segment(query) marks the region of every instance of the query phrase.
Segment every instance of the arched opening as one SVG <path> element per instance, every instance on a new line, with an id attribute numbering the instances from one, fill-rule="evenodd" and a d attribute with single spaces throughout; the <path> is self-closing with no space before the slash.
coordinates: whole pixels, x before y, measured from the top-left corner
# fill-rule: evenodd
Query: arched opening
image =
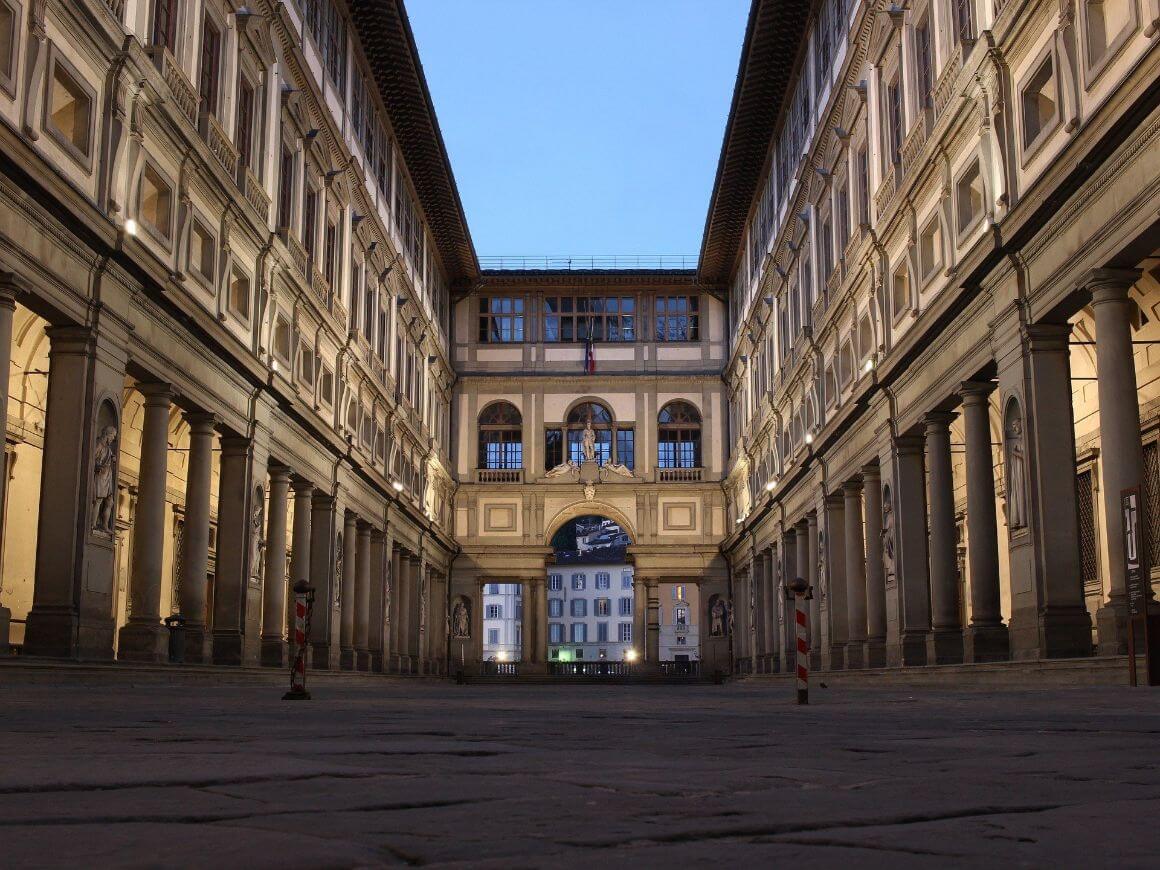
<path id="1" fill-rule="evenodd" d="M 518 409 L 510 403 L 501 401 L 487 406 L 479 415 L 478 448 L 478 468 L 513 470 L 521 469 L 523 465 L 522 442 L 522 417 Z"/>
<path id="2" fill-rule="evenodd" d="M 658 415 L 658 467 L 663 468 L 701 468 L 701 416 L 695 407 L 685 401 L 673 401 L 664 406 Z"/>

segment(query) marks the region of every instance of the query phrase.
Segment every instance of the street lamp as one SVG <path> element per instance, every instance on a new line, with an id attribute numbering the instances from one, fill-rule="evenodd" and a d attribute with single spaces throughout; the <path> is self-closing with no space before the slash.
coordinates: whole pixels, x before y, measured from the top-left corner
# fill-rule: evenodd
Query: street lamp
<path id="1" fill-rule="evenodd" d="M 638 652 L 634 649 L 628 649 L 625 654 L 625 660 L 630 663 L 636 662 L 638 658 Z"/>

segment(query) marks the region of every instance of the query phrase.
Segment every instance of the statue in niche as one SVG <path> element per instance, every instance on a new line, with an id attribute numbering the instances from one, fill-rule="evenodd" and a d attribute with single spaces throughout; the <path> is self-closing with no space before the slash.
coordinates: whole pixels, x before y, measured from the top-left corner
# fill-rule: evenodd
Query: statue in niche
<path id="1" fill-rule="evenodd" d="M 94 450 L 93 493 L 93 505 L 94 509 L 93 530 L 112 536 L 115 532 L 116 509 L 116 465 L 119 451 L 118 438 L 118 431 L 115 425 L 106 425 L 100 430 Z"/>
<path id="2" fill-rule="evenodd" d="M 728 606 L 720 596 L 713 596 L 709 606 L 710 624 L 710 637 L 725 637 L 728 632 L 730 615 Z"/>
<path id="3" fill-rule="evenodd" d="M 581 445 L 584 462 L 596 462 L 596 434 L 592 426 L 591 418 L 589 416 L 582 434 L 582 440 Z"/>
<path id="4" fill-rule="evenodd" d="M 455 639 L 468 639 L 470 636 L 470 621 L 469 606 L 466 600 L 462 596 L 457 598 L 453 607 L 451 618 L 452 630 L 452 637 Z"/>
<path id="5" fill-rule="evenodd" d="M 885 579 L 889 583 L 895 575 L 895 552 L 893 511 L 890 488 L 887 484 L 883 489 L 883 513 L 881 534 Z"/>
<path id="6" fill-rule="evenodd" d="M 343 534 L 340 530 L 336 537 L 336 550 L 334 566 L 333 589 L 333 604 L 337 607 L 341 605 L 342 595 L 342 581 L 344 566 L 344 545 Z"/>
<path id="7" fill-rule="evenodd" d="M 263 534 L 264 503 L 262 497 L 262 491 L 259 487 L 255 492 L 255 504 L 251 512 L 250 529 L 251 567 L 251 576 L 261 578 L 264 573 L 265 541 Z"/>
<path id="8" fill-rule="evenodd" d="M 823 602 L 826 598 L 827 581 L 826 572 L 826 537 L 824 529 L 819 529 L 818 536 L 818 561 L 817 568 L 818 594 Z"/>
<path id="9" fill-rule="evenodd" d="M 1006 492 L 1008 525 L 1012 530 L 1025 527 L 1027 523 L 1025 455 L 1023 443 L 1023 429 L 1021 415 L 1017 401 L 1013 400 L 1008 405 L 1004 437 L 1006 449 Z"/>

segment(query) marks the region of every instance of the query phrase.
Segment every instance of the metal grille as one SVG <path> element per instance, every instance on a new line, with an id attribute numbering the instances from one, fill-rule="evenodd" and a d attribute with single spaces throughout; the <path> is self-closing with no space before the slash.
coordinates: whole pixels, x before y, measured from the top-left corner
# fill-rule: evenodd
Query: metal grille
<path id="1" fill-rule="evenodd" d="M 1082 579 L 1085 585 L 1098 583 L 1098 560 L 1096 545 L 1093 503 L 1092 472 L 1088 470 L 1076 474 L 1081 572 Z"/>
<path id="2" fill-rule="evenodd" d="M 1142 489 L 1145 520 L 1146 545 L 1145 550 L 1149 567 L 1157 565 L 1157 558 L 1160 558 L 1160 452 L 1157 441 L 1152 441 L 1143 446 L 1144 478 Z"/>

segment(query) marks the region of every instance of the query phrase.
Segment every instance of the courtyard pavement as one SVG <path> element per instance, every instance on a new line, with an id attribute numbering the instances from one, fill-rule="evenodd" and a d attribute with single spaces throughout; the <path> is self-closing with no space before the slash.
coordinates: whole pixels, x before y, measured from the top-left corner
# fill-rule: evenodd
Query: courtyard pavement
<path id="1" fill-rule="evenodd" d="M 395 680 L 315 684 L 312 702 L 285 703 L 272 685 L 147 685 L 116 674 L 74 685 L 46 673 L 31 684 L 0 686 L 0 867 L 338 867 L 404 864 L 483 867 L 890 866 L 1160 867 L 1160 691 L 1112 687 L 1018 691 L 815 688 L 811 707 L 794 707 L 786 681 L 746 682 L 723 686 L 468 686 Z"/>

